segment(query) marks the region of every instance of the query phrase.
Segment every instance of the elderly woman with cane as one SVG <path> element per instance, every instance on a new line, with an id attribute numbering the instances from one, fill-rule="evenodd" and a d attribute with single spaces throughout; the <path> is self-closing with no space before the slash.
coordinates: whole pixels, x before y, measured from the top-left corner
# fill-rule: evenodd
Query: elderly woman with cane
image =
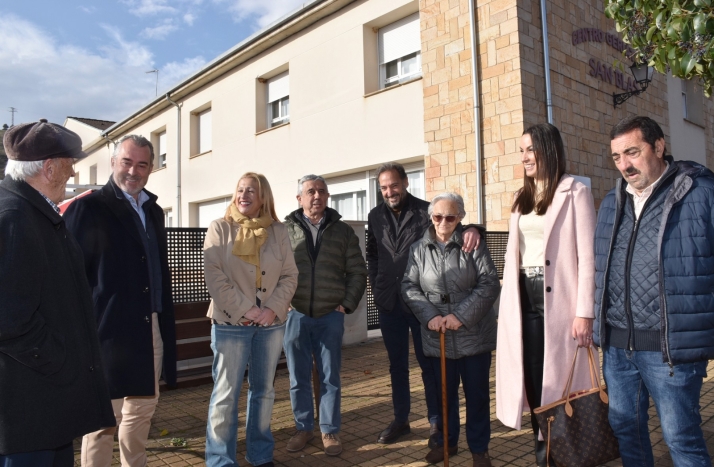
<path id="1" fill-rule="evenodd" d="M 470 254 L 462 251 L 462 220 L 465 215 L 463 199 L 458 194 L 445 193 L 437 196 L 430 203 L 428 211 L 433 223 L 425 233 L 423 238 L 412 245 L 408 264 L 402 283 L 402 294 L 409 307 L 422 324 L 422 337 L 424 352 L 434 367 L 436 375 L 446 375 L 437 385 L 447 408 L 441 410 L 442 425 L 434 436 L 436 446 L 426 456 L 426 462 L 436 464 L 457 453 L 460 423 L 458 387 L 460 380 L 463 384 L 466 402 L 466 436 L 474 467 L 489 467 L 488 445 L 490 440 L 489 370 L 491 365 L 491 353 L 496 347 L 496 317 L 492 307 L 499 292 L 499 281 L 495 267 L 484 242 Z M 440 338 L 445 340 L 445 356 L 441 353 Z M 444 449 L 444 437 L 448 442 L 448 448 Z"/>

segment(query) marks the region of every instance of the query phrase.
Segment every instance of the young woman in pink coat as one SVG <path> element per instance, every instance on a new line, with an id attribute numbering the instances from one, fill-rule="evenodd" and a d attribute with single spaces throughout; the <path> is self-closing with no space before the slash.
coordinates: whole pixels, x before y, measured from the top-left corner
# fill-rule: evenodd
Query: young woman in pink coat
<path id="1" fill-rule="evenodd" d="M 565 173 L 566 160 L 562 139 L 557 128 L 549 123 L 529 127 L 522 136 L 520 147 L 524 169 L 524 186 L 516 195 L 512 209 L 499 312 L 496 360 L 496 392 L 497 416 L 505 425 L 520 430 L 523 411 L 530 411 L 535 441 L 536 463 L 541 467 L 546 465 L 546 446 L 539 434 L 539 427 L 532 410 L 560 399 L 570 370 L 570 365 L 577 347 L 591 345 L 594 295 L 594 262 L 593 239 L 595 220 L 593 199 L 589 188 Z M 590 388 L 587 358 L 579 358 L 572 390 Z"/>

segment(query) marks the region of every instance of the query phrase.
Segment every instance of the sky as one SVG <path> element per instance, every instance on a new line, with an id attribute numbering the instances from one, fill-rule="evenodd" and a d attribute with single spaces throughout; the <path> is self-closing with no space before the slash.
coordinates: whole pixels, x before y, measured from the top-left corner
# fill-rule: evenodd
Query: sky
<path id="1" fill-rule="evenodd" d="M 158 91 L 160 95 L 247 37 L 302 5 L 305 0 L 33 0 L 22 1 L 0 0 L 0 124 L 11 124 L 10 106 L 17 109 L 14 119 L 15 124 L 43 119 L 62 124 L 67 116 L 116 121 L 124 118 L 156 96 L 156 73 L 145 72 L 158 69 Z"/>

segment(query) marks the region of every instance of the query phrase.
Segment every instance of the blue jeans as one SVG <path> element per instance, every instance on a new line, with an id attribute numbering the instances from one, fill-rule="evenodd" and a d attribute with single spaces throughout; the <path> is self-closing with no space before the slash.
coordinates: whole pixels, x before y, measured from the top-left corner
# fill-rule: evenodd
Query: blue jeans
<path id="1" fill-rule="evenodd" d="M 285 352 L 290 376 L 290 398 L 297 430 L 314 431 L 314 421 L 313 390 L 311 380 L 314 354 L 320 380 L 320 396 L 319 419 L 321 432 L 327 434 L 339 433 L 341 425 L 341 381 L 340 377 L 341 363 L 341 351 L 344 328 L 344 314 L 338 311 L 334 311 L 319 318 L 312 318 L 296 310 L 290 310 L 288 316 L 284 341 Z"/>
<path id="2" fill-rule="evenodd" d="M 490 439 L 490 413 L 489 372 L 491 364 L 491 352 L 454 359 L 446 358 L 447 400 L 448 422 L 448 445 L 452 447 L 458 445 L 460 427 L 459 408 L 459 382 L 463 384 L 466 406 L 466 421 L 465 428 L 467 442 L 471 453 L 482 453 L 487 451 Z M 440 358 L 428 357 L 437 379 L 438 396 L 441 400 L 441 365 Z M 436 436 L 437 446 L 443 446 L 443 427 L 439 421 L 439 431 Z"/>
<path id="3" fill-rule="evenodd" d="M 270 428 L 275 392 L 273 383 L 278 360 L 281 354 L 285 325 L 267 327 L 220 325 L 213 324 L 211 334 L 211 347 L 214 353 L 213 372 L 214 386 L 209 406 L 206 440 L 206 466 L 211 467 L 237 466 L 236 453 L 238 422 L 238 402 L 246 368 L 249 365 L 248 380 L 249 385 L 246 418 L 246 443 L 247 447 L 246 460 L 254 466 L 273 461 L 274 440 Z"/>
<path id="4" fill-rule="evenodd" d="M 407 422 L 410 412 L 411 404 L 409 380 L 409 330 L 411 330 L 415 356 L 421 369 L 421 375 L 424 387 L 427 410 L 427 417 L 430 424 L 439 424 L 439 402 L 437 391 L 436 375 L 423 352 L 421 333 L 421 325 L 417 318 L 410 311 L 406 313 L 398 308 L 388 312 L 379 311 L 379 322 L 384 342 L 388 355 L 392 389 L 392 399 L 395 420 L 399 423 Z"/>
<path id="5" fill-rule="evenodd" d="M 669 364 L 663 363 L 661 352 L 647 351 L 632 351 L 608 346 L 603 349 L 603 371 L 609 394 L 609 421 L 617 438 L 624 467 L 652 467 L 654 462 L 648 427 L 648 417 L 649 395 L 653 399 L 660 419 L 663 437 L 669 448 L 674 465 L 678 467 L 712 466 L 702 433 L 699 400 L 703 379 L 706 375 L 707 361 L 675 365 L 671 377 Z"/>
<path id="6" fill-rule="evenodd" d="M 73 443 L 70 443 L 53 450 L 47 450 L 19 453 L 7 455 L 0 455 L 0 467 L 72 467 L 74 463 Z"/>

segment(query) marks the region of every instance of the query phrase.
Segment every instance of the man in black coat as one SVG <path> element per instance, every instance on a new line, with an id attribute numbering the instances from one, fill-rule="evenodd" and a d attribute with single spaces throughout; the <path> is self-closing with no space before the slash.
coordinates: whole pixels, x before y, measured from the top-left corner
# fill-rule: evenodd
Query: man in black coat
<path id="1" fill-rule="evenodd" d="M 89 286 L 83 268 L 81 250 L 59 214 L 57 204 L 64 199 L 66 182 L 74 174 L 73 162 L 87 156 L 81 150 L 81 139 L 73 132 L 43 119 L 39 122 L 18 125 L 5 132 L 4 143 L 9 160 L 6 169 L 7 176 L 0 184 L 0 340 L 0 466 L 34 467 L 72 466 L 74 462 L 72 442 L 74 438 L 115 423 L 101 361 Z"/>
<path id="2" fill-rule="evenodd" d="M 96 321 L 117 426 L 85 435 L 82 445 L 82 466 L 107 465 L 111 462 L 114 434 L 118 432 L 121 462 L 125 466 L 144 466 L 146 462 L 145 448 L 151 421 L 159 396 L 159 379 L 163 368 L 164 379 L 169 386 L 176 383 L 176 353 L 175 322 L 167 257 L 167 242 L 163 210 L 156 203 L 157 197 L 144 189 L 152 169 L 154 157 L 153 146 L 145 137 L 129 134 L 118 141 L 111 161 L 112 175 L 108 183 L 100 190 L 73 202 L 65 213 L 67 228 L 74 233 L 84 253 L 86 275 L 92 288 Z"/>
<path id="3" fill-rule="evenodd" d="M 429 448 L 436 447 L 434 436 L 438 425 L 439 402 L 437 394 L 436 377 L 422 350 L 421 325 L 404 301 L 401 295 L 401 282 L 406 268 L 411 245 L 422 238 L 431 221 L 427 213 L 429 203 L 407 193 L 408 177 L 402 165 L 395 163 L 386 163 L 377 170 L 377 178 L 384 202 L 372 209 L 368 216 L 369 235 L 366 250 L 369 280 L 379 315 L 379 323 L 390 364 L 389 370 L 391 378 L 394 419 L 387 428 L 380 433 L 377 442 L 381 444 L 395 443 L 401 436 L 410 432 L 409 417 L 410 410 L 409 365 L 409 334 L 411 330 L 415 354 L 422 372 L 430 431 Z M 467 226 L 464 232 L 464 250 L 469 252 L 479 245 L 480 234 L 475 227 Z"/>

